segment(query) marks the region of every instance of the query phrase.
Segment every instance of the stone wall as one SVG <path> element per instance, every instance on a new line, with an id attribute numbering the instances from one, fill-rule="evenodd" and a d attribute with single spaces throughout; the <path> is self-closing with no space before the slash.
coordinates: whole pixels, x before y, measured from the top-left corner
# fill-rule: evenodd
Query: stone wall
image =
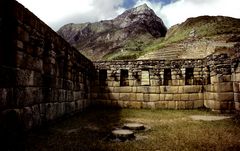
<path id="1" fill-rule="evenodd" d="M 169 109 L 191 109 L 204 107 L 209 108 L 215 111 L 224 112 L 232 112 L 240 109 L 239 83 L 240 79 L 239 50 L 239 44 L 236 44 L 231 52 L 218 52 L 203 59 L 193 60 L 164 60 L 140 61 L 142 60 L 134 61 L 110 61 L 106 62 L 102 61 L 94 62 L 96 68 L 98 72 L 97 77 L 101 77 L 102 70 L 106 70 L 105 86 L 102 81 L 98 84 L 99 78 L 95 82 L 98 86 L 93 90 L 92 97 L 96 102 L 94 103 L 129 108 L 146 108 Z M 121 85 L 121 70 L 128 70 L 127 85 Z M 171 72 L 169 75 L 165 74 L 167 72 Z"/>
<path id="2" fill-rule="evenodd" d="M 98 86 L 93 90 L 92 97 L 96 101 L 95 103 L 122 107 L 129 108 L 145 108 L 168 109 L 191 109 L 203 107 L 204 105 L 203 85 L 207 82 L 208 76 L 204 75 L 204 71 L 205 67 L 202 60 L 178 60 L 166 61 L 162 60 L 154 61 L 142 61 L 112 61 L 106 62 L 102 61 L 94 62 L 95 68 L 98 70 L 98 74 L 103 70 L 107 70 L 107 76 L 105 85 L 101 84 L 104 82 L 98 82 L 99 78 L 95 82 Z M 121 85 L 121 70 L 127 70 L 128 74 L 127 85 Z M 186 81 L 186 70 L 192 69 L 192 77 Z M 165 76 L 164 72 L 171 71 L 170 75 Z M 97 77 L 101 77 L 101 75 L 95 75 Z M 168 80 L 163 80 L 168 76 Z"/>
<path id="3" fill-rule="evenodd" d="M 91 61 L 87 59 L 69 44 L 59 36 L 50 28 L 29 11 L 20 4 L 13 0 L 2 0 L 0 3 L 0 73 L 0 111 L 1 115 L 0 122 L 1 130 L 8 129 L 10 123 L 17 123 L 27 129 L 32 128 L 65 115 L 81 111 L 85 108 L 90 105 L 90 72 L 93 71 L 93 65 Z"/>

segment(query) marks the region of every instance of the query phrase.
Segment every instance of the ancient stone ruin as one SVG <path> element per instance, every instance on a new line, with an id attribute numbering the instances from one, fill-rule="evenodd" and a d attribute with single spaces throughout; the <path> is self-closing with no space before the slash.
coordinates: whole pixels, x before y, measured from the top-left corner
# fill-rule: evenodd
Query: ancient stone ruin
<path id="1" fill-rule="evenodd" d="M 240 111 L 240 45 L 235 45 L 233 52 L 235 53 L 232 58 L 228 53 L 222 53 L 211 55 L 201 59 L 163 60 L 142 60 L 120 61 L 101 61 L 93 62 L 82 55 L 74 48 L 38 18 L 20 4 L 15 1 L 0 1 L 0 110 L 1 114 L 0 121 L 1 130 L 11 129 L 10 123 L 18 123 L 27 130 L 36 127 L 63 116 L 82 111 L 92 105 L 106 105 L 115 107 L 128 108 L 175 109 L 186 109 L 207 108 L 221 112 L 233 112 Z"/>

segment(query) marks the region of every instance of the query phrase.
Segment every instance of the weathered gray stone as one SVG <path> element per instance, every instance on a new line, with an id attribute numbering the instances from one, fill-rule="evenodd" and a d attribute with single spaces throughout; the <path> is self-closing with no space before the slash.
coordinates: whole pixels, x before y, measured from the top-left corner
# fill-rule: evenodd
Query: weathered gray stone
<path id="1" fill-rule="evenodd" d="M 240 93 L 234 93 L 234 101 L 236 102 L 240 102 Z"/>
<path id="2" fill-rule="evenodd" d="M 216 98 L 217 101 L 233 101 L 234 100 L 234 96 L 233 92 L 226 92 L 222 93 L 217 93 Z"/>
<path id="3" fill-rule="evenodd" d="M 136 100 L 139 101 L 143 101 L 144 100 L 143 95 L 143 93 L 136 93 Z"/>
<path id="4" fill-rule="evenodd" d="M 233 83 L 231 82 L 222 82 L 224 83 L 219 83 L 214 85 L 216 91 L 219 92 L 233 92 Z"/>
<path id="5" fill-rule="evenodd" d="M 159 101 L 155 103 L 157 109 L 168 109 L 168 102 L 170 101 Z"/>
<path id="6" fill-rule="evenodd" d="M 199 94 L 197 93 L 191 93 L 193 94 L 189 94 L 189 100 L 194 101 L 195 100 L 199 100 Z"/>
<path id="7" fill-rule="evenodd" d="M 24 126 L 26 129 L 30 129 L 33 128 L 33 116 L 32 109 L 30 107 L 26 107 L 22 109 L 22 114 L 21 112 L 22 115 Z"/>
<path id="8" fill-rule="evenodd" d="M 240 89 L 240 85 L 239 82 L 233 82 L 233 92 L 240 92 L 239 90 L 240 90 L 239 87 Z"/>
<path id="9" fill-rule="evenodd" d="M 120 98 L 119 99 L 123 101 L 129 101 L 130 99 L 130 93 L 120 93 Z"/>
<path id="10" fill-rule="evenodd" d="M 168 109 L 176 109 L 176 101 L 169 101 L 168 104 Z"/>
<path id="11" fill-rule="evenodd" d="M 159 94 L 150 94 L 150 96 L 149 101 L 154 102 L 159 101 Z"/>
<path id="12" fill-rule="evenodd" d="M 204 101 L 202 100 L 196 100 L 192 102 L 194 103 L 193 108 L 195 109 L 204 107 Z"/>

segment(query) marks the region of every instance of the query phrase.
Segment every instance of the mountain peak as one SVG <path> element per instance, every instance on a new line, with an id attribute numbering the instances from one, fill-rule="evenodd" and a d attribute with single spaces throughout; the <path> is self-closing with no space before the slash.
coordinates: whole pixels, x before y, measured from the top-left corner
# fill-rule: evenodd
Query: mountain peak
<path id="1" fill-rule="evenodd" d="M 167 31 L 167 29 L 164 24 L 162 20 L 155 14 L 153 10 L 148 7 L 146 3 L 137 7 L 127 10 L 122 14 L 118 16 L 112 20 L 108 20 L 92 23 L 85 26 L 85 24 L 79 24 L 69 25 L 65 26 L 57 32 L 71 44 L 75 46 L 85 55 L 91 59 L 96 60 L 100 60 L 113 53 L 121 53 L 125 47 L 127 51 L 132 50 L 141 50 L 137 46 L 133 48 L 128 49 L 127 46 L 131 43 L 135 43 L 133 39 L 137 39 L 141 41 L 148 41 L 145 39 L 154 39 L 160 37 L 164 37 Z"/>
<path id="2" fill-rule="evenodd" d="M 140 5 L 135 8 L 132 8 L 139 12 L 151 10 L 145 2 L 144 4 Z"/>

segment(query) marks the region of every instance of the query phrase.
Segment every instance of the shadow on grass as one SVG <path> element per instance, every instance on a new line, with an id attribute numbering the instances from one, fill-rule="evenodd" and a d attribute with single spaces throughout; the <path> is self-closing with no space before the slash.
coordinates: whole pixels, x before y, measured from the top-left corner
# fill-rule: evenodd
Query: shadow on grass
<path id="1" fill-rule="evenodd" d="M 57 122 L 33 131 L 28 134 L 27 140 L 25 145 L 27 150 L 49 150 L 53 151 L 66 150 L 81 150 L 85 151 L 92 150 L 107 150 L 102 144 L 107 141 L 108 136 L 110 135 L 112 130 L 120 126 L 121 126 L 121 122 L 120 115 L 121 110 L 118 108 L 111 109 L 105 106 L 100 107 L 93 107 L 82 113 L 77 114 L 71 117 L 66 118 L 58 121 Z"/>

